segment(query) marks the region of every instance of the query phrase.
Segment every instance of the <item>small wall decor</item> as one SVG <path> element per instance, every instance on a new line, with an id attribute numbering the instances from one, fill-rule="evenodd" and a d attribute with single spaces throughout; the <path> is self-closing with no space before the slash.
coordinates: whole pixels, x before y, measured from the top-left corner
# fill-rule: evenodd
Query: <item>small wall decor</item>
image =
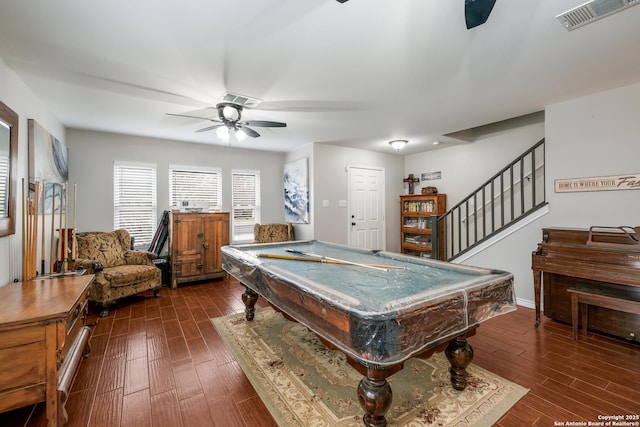
<path id="1" fill-rule="evenodd" d="M 309 205 L 308 182 L 307 157 L 285 164 L 284 171 L 285 222 L 296 223 L 309 223 Z"/>
<path id="2" fill-rule="evenodd" d="M 430 180 L 434 180 L 441 179 L 441 171 L 436 171 L 432 172 L 422 173 L 421 177 L 422 181 Z"/>
<path id="3" fill-rule="evenodd" d="M 556 193 L 569 192 L 607 191 L 618 190 L 623 190 L 640 189 L 640 173 L 632 174 L 609 176 L 582 178 L 558 179 L 554 181 Z"/>
<path id="4" fill-rule="evenodd" d="M 407 194 L 411 195 L 414 194 L 414 185 L 419 182 L 420 182 L 420 179 L 416 177 L 415 178 L 413 174 L 409 174 L 408 177 L 403 179 L 403 182 L 408 183 L 408 187 L 409 193 Z"/>

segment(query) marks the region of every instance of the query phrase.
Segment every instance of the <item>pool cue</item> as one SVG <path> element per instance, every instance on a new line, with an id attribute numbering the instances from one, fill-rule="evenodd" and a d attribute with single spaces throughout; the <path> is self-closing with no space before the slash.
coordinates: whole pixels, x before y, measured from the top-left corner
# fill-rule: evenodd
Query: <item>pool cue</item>
<path id="1" fill-rule="evenodd" d="M 335 259 L 332 259 L 324 257 L 317 257 L 295 256 L 284 255 L 270 254 L 260 253 L 256 255 L 259 257 L 288 260 L 313 262 L 333 264 L 344 265 L 351 265 L 383 271 L 389 271 L 385 267 L 378 265 L 368 264 L 352 263 L 352 262 Z"/>
<path id="2" fill-rule="evenodd" d="M 75 264 L 76 252 L 77 250 L 76 245 L 76 241 L 75 237 L 77 224 L 77 183 L 74 183 L 73 206 L 73 223 L 71 233 L 71 262 Z"/>
<path id="3" fill-rule="evenodd" d="M 37 276 L 37 267 L 38 225 L 38 216 L 40 196 L 40 182 L 36 181 L 35 184 L 35 189 L 33 201 L 32 212 L 32 220 L 33 224 L 32 229 L 32 246 L 31 251 L 32 253 L 30 278 L 33 278 Z"/>
<path id="4" fill-rule="evenodd" d="M 25 272 L 26 272 L 27 252 L 26 244 L 27 240 L 26 224 L 27 218 L 25 188 L 24 190 L 25 181 L 22 177 L 22 222 L 21 226 L 22 230 L 22 280 L 26 282 L 27 278 Z"/>
<path id="5" fill-rule="evenodd" d="M 56 183 L 52 183 L 52 198 L 51 219 L 50 242 L 49 270 L 50 274 L 54 274 L 54 266 L 55 264 L 53 259 L 54 253 L 55 231 L 55 223 L 54 219 L 55 213 L 55 203 L 56 187 Z"/>
<path id="6" fill-rule="evenodd" d="M 285 249 L 287 252 L 299 255 L 302 255 L 317 258 L 331 260 L 336 261 L 343 264 L 360 265 L 365 266 L 370 266 L 377 267 L 385 269 L 405 269 L 405 266 L 400 266 L 377 264 L 370 264 L 372 263 L 362 264 L 358 263 L 320 255 L 319 254 L 303 252 L 291 249 Z"/>
<path id="7" fill-rule="evenodd" d="M 46 187 L 46 182 L 44 179 L 42 182 L 42 219 L 41 224 L 42 228 L 41 243 L 41 265 L 40 274 L 43 275 L 45 274 L 45 259 L 46 255 L 45 240 L 45 209 Z"/>
<path id="8" fill-rule="evenodd" d="M 65 219 L 64 226 L 65 226 L 64 230 L 63 253 L 64 257 L 62 263 L 63 261 L 63 272 L 68 271 L 69 255 L 68 251 L 69 247 L 68 243 L 69 233 L 68 229 L 69 223 L 68 217 L 69 211 L 69 187 L 67 182 L 64 187 L 65 189 Z"/>
<path id="9" fill-rule="evenodd" d="M 57 249 L 56 263 L 60 262 L 58 265 L 58 272 L 64 272 L 63 260 L 64 260 L 62 251 L 63 233 L 62 229 L 63 223 L 62 221 L 63 209 L 64 204 L 63 199 L 64 189 L 63 184 L 60 184 L 60 195 L 61 203 L 60 201 L 59 226 L 59 236 L 58 240 Z"/>

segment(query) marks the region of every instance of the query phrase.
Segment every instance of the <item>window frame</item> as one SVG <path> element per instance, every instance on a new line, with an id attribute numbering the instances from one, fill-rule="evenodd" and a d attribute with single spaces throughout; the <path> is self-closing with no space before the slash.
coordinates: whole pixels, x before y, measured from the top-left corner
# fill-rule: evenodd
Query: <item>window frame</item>
<path id="1" fill-rule="evenodd" d="M 248 242 L 253 241 L 253 225 L 261 222 L 261 179 L 259 170 L 233 169 L 231 172 L 231 198 L 232 204 L 231 215 L 231 241 L 234 243 Z M 236 175 L 251 175 L 255 178 L 254 185 L 254 199 L 255 203 L 253 205 L 241 204 L 236 204 L 239 196 L 236 194 L 235 179 Z M 250 209 L 253 211 L 252 222 L 248 223 L 240 224 L 236 217 L 236 211 L 241 209 L 245 210 Z"/>
<path id="2" fill-rule="evenodd" d="M 150 244 L 157 228 L 157 165 L 153 163 L 134 162 L 124 161 L 113 161 L 113 219 L 114 229 L 125 228 L 131 236 L 134 244 L 139 247 Z M 132 172 L 136 169 L 140 171 L 148 170 L 147 178 L 150 178 L 147 186 L 141 186 L 144 191 L 136 192 L 137 198 L 132 195 L 127 195 L 133 200 L 140 200 L 140 195 L 145 194 L 151 195 L 145 201 L 148 205 L 142 205 L 142 211 L 146 211 L 149 216 L 144 217 L 145 221 L 140 221 L 138 227 L 141 229 L 131 227 L 130 223 L 122 220 L 123 207 L 126 213 L 128 208 L 132 212 L 141 210 L 141 206 L 136 204 L 122 203 L 123 195 L 121 191 L 123 187 L 122 179 L 127 177 L 122 176 L 124 171 L 128 170 Z"/>

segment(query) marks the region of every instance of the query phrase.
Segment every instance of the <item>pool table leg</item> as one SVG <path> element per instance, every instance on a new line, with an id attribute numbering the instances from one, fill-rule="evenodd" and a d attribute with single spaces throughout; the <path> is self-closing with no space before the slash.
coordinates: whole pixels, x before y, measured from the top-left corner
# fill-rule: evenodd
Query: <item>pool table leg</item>
<path id="1" fill-rule="evenodd" d="M 454 389 L 459 390 L 465 390 L 467 383 L 466 378 L 467 374 L 466 369 L 473 359 L 473 350 L 471 346 L 468 342 L 465 336 L 459 336 L 450 342 L 445 350 L 445 354 L 451 365 L 449 371 L 451 375 L 451 382 Z"/>
<path id="2" fill-rule="evenodd" d="M 371 379 L 364 376 L 359 383 L 357 392 L 359 401 L 362 407 L 365 411 L 363 418 L 364 425 L 368 427 L 384 427 L 388 424 L 385 416 L 386 412 L 390 409 L 392 401 L 392 390 L 386 379 Z"/>
<path id="3" fill-rule="evenodd" d="M 247 321 L 251 321 L 254 319 L 255 311 L 255 305 L 258 299 L 258 294 L 253 291 L 245 286 L 245 291 L 242 295 L 242 300 L 245 305 L 245 317 Z"/>

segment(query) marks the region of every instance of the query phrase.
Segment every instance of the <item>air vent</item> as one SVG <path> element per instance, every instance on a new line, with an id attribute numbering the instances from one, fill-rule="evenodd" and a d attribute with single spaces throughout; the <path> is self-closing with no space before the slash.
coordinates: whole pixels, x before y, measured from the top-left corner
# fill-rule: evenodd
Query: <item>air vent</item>
<path id="1" fill-rule="evenodd" d="M 242 106 L 242 107 L 253 108 L 262 102 L 262 99 L 254 98 L 242 95 L 230 93 L 231 92 L 225 92 L 222 97 L 222 101 L 236 104 Z"/>
<path id="2" fill-rule="evenodd" d="M 596 21 L 610 15 L 635 5 L 640 4 L 640 0 L 593 0 L 557 16 L 556 17 L 568 31 L 578 28 Z"/>

